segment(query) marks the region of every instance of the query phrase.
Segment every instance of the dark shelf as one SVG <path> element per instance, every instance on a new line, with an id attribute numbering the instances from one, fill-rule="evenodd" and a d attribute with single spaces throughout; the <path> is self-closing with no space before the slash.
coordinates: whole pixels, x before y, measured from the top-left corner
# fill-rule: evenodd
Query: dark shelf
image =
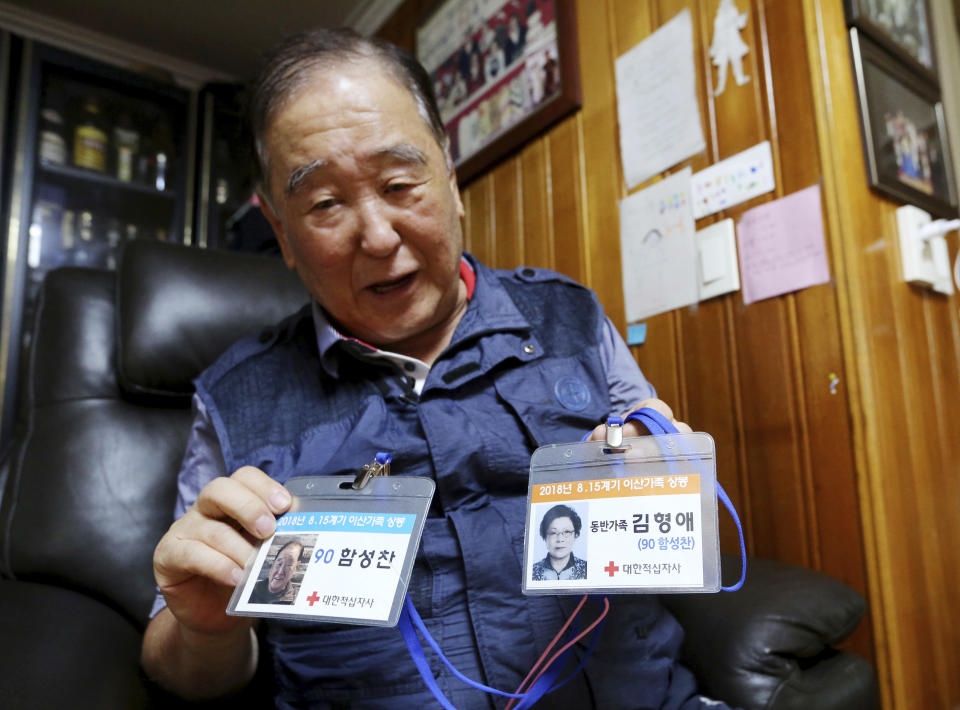
<path id="1" fill-rule="evenodd" d="M 135 193 L 168 199 L 172 201 L 177 199 L 177 192 L 172 190 L 160 191 L 150 186 L 139 183 L 122 181 L 112 176 L 81 168 L 65 165 L 58 165 L 40 160 L 40 167 L 42 172 L 70 179 Z"/>

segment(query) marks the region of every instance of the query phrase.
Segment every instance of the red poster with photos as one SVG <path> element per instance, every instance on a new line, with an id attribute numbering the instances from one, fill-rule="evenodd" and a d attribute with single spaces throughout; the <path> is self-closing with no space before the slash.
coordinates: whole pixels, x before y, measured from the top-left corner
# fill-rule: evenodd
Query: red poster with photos
<path id="1" fill-rule="evenodd" d="M 573 3 L 554 0 L 448 0 L 437 7 L 417 30 L 417 56 L 431 77 L 444 125 L 450 140 L 451 155 L 461 181 L 465 181 L 580 104 L 579 75 L 575 48 Z"/>

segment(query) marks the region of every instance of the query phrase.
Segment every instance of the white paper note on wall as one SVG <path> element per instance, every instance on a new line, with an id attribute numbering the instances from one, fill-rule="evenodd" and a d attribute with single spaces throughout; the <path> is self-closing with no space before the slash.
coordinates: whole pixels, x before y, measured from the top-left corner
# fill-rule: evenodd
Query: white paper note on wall
<path id="1" fill-rule="evenodd" d="M 775 186 L 771 148 L 769 141 L 765 141 L 711 166 L 693 175 L 692 181 L 694 218 L 698 219 L 774 190 Z"/>
<path id="2" fill-rule="evenodd" d="M 628 187 L 632 188 L 683 160 L 704 150 L 706 146 L 701 125 L 697 96 L 692 23 L 689 10 L 685 9 L 636 46 L 618 58 L 615 63 L 618 111 L 623 168 Z"/>
<path id="3" fill-rule="evenodd" d="M 691 168 L 686 168 L 620 201 L 620 225 L 624 296 L 627 321 L 631 323 L 653 315 L 696 303 L 698 298 L 698 256 L 690 198 Z"/>

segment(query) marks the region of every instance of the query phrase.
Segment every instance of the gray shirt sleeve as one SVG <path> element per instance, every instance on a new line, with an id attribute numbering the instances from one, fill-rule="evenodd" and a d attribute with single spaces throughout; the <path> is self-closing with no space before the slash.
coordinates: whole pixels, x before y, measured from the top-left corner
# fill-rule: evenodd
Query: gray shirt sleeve
<path id="1" fill-rule="evenodd" d="M 224 459 L 214 426 L 204 405 L 200 398 L 194 395 L 192 404 L 194 416 L 184 458 L 178 477 L 178 493 L 174 513 L 175 519 L 179 519 L 193 503 L 204 486 L 216 477 L 227 475 Z M 165 601 L 158 589 L 150 615 L 151 619 L 165 607 Z"/>
<path id="2" fill-rule="evenodd" d="M 612 323 L 609 318 L 605 318 L 601 335 L 601 359 L 606 371 L 611 400 L 612 415 L 621 415 L 637 403 L 645 399 L 656 397 L 655 389 L 646 379 L 633 357 L 628 347 Z"/>

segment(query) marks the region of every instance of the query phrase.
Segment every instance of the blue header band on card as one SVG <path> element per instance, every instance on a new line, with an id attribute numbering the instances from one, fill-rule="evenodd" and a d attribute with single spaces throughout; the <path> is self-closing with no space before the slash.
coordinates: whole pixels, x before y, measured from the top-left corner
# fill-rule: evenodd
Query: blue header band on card
<path id="1" fill-rule="evenodd" d="M 279 518 L 276 525 L 276 533 L 293 532 L 367 532 L 405 534 L 412 534 L 416 518 L 416 514 L 386 514 L 359 512 L 312 512 L 289 513 Z"/>
<path id="2" fill-rule="evenodd" d="M 647 327 L 646 323 L 641 323 L 628 326 L 627 333 L 627 341 L 628 345 L 640 345 L 645 343 Z"/>

